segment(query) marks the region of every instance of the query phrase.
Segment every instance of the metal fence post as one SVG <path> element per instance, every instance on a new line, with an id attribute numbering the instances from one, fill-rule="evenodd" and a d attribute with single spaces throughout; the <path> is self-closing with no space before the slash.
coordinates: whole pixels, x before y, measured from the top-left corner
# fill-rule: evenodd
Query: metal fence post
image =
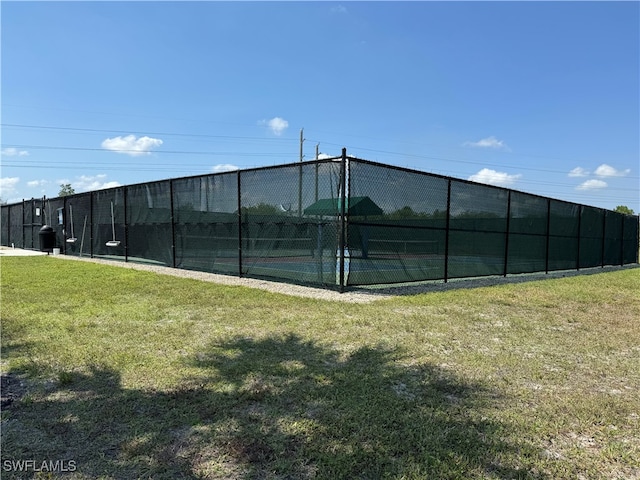
<path id="1" fill-rule="evenodd" d="M 241 189 L 241 172 L 239 169 L 237 172 L 237 200 L 238 222 L 238 276 L 242 278 L 242 212 Z"/>
<path id="2" fill-rule="evenodd" d="M 451 201 L 451 187 L 452 183 L 449 177 L 447 188 L 447 202 L 446 213 L 445 236 L 444 275 L 444 282 L 447 283 L 448 281 L 448 267 L 450 235 L 450 223 Z"/>
<path id="3" fill-rule="evenodd" d="M 602 211 L 603 218 L 602 225 L 602 238 L 601 259 L 601 268 L 604 268 L 605 262 L 606 240 L 606 223 L 607 212 L 603 210 Z"/>
<path id="4" fill-rule="evenodd" d="M 96 195 L 96 192 L 92 192 L 91 194 L 90 192 L 90 209 L 89 207 L 90 213 L 90 258 L 94 258 L 94 244 L 93 240 L 94 222 L 93 209 L 94 199 L 94 195 Z"/>
<path id="5" fill-rule="evenodd" d="M 625 232 L 624 227 L 626 218 L 627 217 L 621 214 L 622 218 L 621 224 L 621 228 L 620 237 L 621 237 L 620 244 L 620 265 L 623 266 L 625 258 L 624 253 L 625 253 L 624 248 L 624 234 Z"/>
<path id="6" fill-rule="evenodd" d="M 25 224 L 25 201 L 23 198 L 22 213 L 22 230 L 21 228 L 22 236 L 22 244 L 23 248 L 26 248 Z M 9 228 L 11 225 L 11 210 L 9 207 L 8 212 L 8 218 Z M 10 243 L 11 236 L 10 233 L 10 228 L 9 233 L 7 241 Z M 33 211 L 30 219 L 33 224 Z M 33 228 L 31 225 L 31 229 L 33 233 Z M 33 239 L 33 234 L 32 237 Z M 33 210 L 33 206 L 32 209 Z"/>
<path id="7" fill-rule="evenodd" d="M 636 217 L 636 235 L 634 241 L 634 253 L 635 263 L 640 263 L 640 225 L 639 226 L 640 215 Z"/>
<path id="8" fill-rule="evenodd" d="M 346 195 L 346 148 L 342 148 L 342 154 L 340 172 L 340 191 L 341 191 L 339 200 L 340 204 L 340 228 L 339 251 L 340 258 L 339 261 L 339 289 L 342 294 L 344 291 L 345 281 L 344 270 L 345 236 L 345 212 L 346 210 L 345 205 L 347 196 Z"/>
<path id="9" fill-rule="evenodd" d="M 127 194 L 128 188 L 125 186 L 123 189 L 123 198 L 124 220 L 124 234 L 125 240 L 124 244 L 125 256 L 125 262 L 128 262 L 128 246 L 129 240 L 128 236 L 127 207 Z"/>
<path id="10" fill-rule="evenodd" d="M 67 214 L 67 196 L 64 196 L 63 199 L 63 228 L 62 233 L 63 231 L 62 248 L 62 253 L 66 255 L 67 247 L 67 221 L 69 216 Z"/>
<path id="11" fill-rule="evenodd" d="M 171 240 L 172 244 L 171 248 L 172 260 L 172 267 L 176 269 L 176 245 L 175 222 L 176 224 L 174 201 L 174 182 L 171 178 L 169 182 L 170 204 L 170 211 L 171 233 Z"/>

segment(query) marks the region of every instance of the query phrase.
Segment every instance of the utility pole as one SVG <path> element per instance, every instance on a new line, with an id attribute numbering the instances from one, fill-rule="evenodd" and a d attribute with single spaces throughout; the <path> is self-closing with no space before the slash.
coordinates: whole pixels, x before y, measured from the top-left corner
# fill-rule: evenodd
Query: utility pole
<path id="1" fill-rule="evenodd" d="M 299 161 L 302 162 L 303 160 L 304 155 L 303 154 L 303 143 L 305 139 L 303 137 L 303 133 L 304 129 L 302 128 L 300 131 L 300 146 Z"/>
<path id="2" fill-rule="evenodd" d="M 317 162 L 315 165 L 315 200 L 317 203 L 318 199 L 318 184 L 319 166 Z M 320 143 L 316 144 L 315 152 L 315 156 L 316 162 L 319 158 L 319 144 Z"/>

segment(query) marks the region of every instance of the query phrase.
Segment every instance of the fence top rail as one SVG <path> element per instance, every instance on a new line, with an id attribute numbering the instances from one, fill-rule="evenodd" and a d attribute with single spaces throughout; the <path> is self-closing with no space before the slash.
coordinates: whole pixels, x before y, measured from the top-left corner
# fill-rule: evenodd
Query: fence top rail
<path id="1" fill-rule="evenodd" d="M 199 174 L 125 185 L 105 189 L 79 193 L 60 197 L 24 199 L 20 202 L 1 205 L 2 209 L 36 201 L 57 201 L 63 199 L 65 202 L 70 199 L 98 192 L 108 195 L 112 191 L 125 190 L 130 188 L 167 182 L 173 182 L 204 177 L 235 175 L 252 172 L 279 169 L 337 162 L 342 161 L 342 155 L 333 157 L 286 163 L 282 164 L 233 170 L 224 172 Z M 491 185 L 424 171 L 359 158 L 347 155 L 346 159 L 350 161 L 415 174 L 438 178 L 449 181 L 472 185 L 481 186 L 496 190 L 520 194 L 554 202 L 618 214 L 627 217 L 634 217 L 640 222 L 640 214 L 636 215 L 626 214 L 612 210 L 544 196 L 529 192 Z"/>
<path id="2" fill-rule="evenodd" d="M 559 199 L 529 192 L 481 183 L 440 174 L 432 173 L 406 167 L 386 164 L 379 162 L 349 156 L 348 159 L 356 162 L 370 165 L 414 174 L 418 174 L 471 185 L 478 185 L 489 188 L 534 197 L 540 199 L 562 203 L 580 207 L 586 207 L 627 216 L 638 217 L 640 221 L 640 215 L 635 215 L 626 214 L 612 210 Z"/>

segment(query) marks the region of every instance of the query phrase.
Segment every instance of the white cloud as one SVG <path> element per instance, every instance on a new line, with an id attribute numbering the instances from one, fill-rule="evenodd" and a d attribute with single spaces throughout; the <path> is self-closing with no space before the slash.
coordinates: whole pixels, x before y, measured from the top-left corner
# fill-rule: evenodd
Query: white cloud
<path id="1" fill-rule="evenodd" d="M 503 172 L 499 172 L 491 169 L 484 168 L 477 173 L 469 177 L 468 180 L 486 184 L 505 187 L 514 184 L 523 175 L 519 174 L 515 174 L 511 175 Z"/>
<path id="2" fill-rule="evenodd" d="M 216 173 L 220 173 L 225 172 L 238 170 L 239 168 L 238 166 L 230 164 L 219 164 L 212 167 L 212 172 Z"/>
<path id="3" fill-rule="evenodd" d="M 476 142 L 465 142 L 463 146 L 469 146 L 479 148 L 489 148 L 494 149 L 509 150 L 509 147 L 502 140 L 498 140 L 495 136 L 491 136 L 480 140 Z"/>
<path id="4" fill-rule="evenodd" d="M 274 135 L 280 136 L 289 126 L 288 121 L 287 121 L 280 117 L 275 117 L 269 120 L 261 120 L 258 125 L 267 125 Z"/>
<path id="5" fill-rule="evenodd" d="M 608 186 L 607 183 L 601 180 L 593 179 L 584 182 L 580 185 L 575 188 L 578 190 L 592 190 L 605 188 Z"/>
<path id="6" fill-rule="evenodd" d="M 318 158 L 319 160 L 333 158 L 336 157 L 325 153 L 319 153 Z"/>
<path id="7" fill-rule="evenodd" d="M 581 167 L 577 167 L 573 169 L 568 173 L 569 178 L 570 177 L 584 177 L 589 175 L 589 171 L 586 170 Z"/>
<path id="8" fill-rule="evenodd" d="M 608 177 L 616 177 L 625 176 L 630 173 L 630 169 L 622 170 L 617 170 L 609 165 L 605 164 L 601 164 L 595 171 L 595 175 L 603 178 Z"/>
<path id="9" fill-rule="evenodd" d="M 19 177 L 5 177 L 0 179 L 0 197 L 6 200 L 8 196 L 14 195 L 16 192 L 15 186 L 16 187 L 20 180 Z"/>
<path id="10" fill-rule="evenodd" d="M 150 155 L 150 151 L 154 148 L 163 144 L 163 140 L 146 136 L 138 138 L 134 135 L 129 135 L 125 136 L 120 136 L 112 138 L 108 138 L 103 141 L 101 145 L 105 149 L 134 156 Z"/>
<path id="11" fill-rule="evenodd" d="M 122 186 L 119 182 L 115 181 L 105 181 L 106 177 L 106 174 L 99 174 L 101 175 L 89 176 L 82 176 L 78 177 L 76 181 L 72 183 L 72 187 L 78 192 L 92 191 L 105 189 Z"/>
<path id="12" fill-rule="evenodd" d="M 29 181 L 27 182 L 27 186 L 32 187 L 36 187 L 43 186 L 49 183 L 47 180 L 32 180 L 34 181 Z"/>
<path id="13" fill-rule="evenodd" d="M 2 149 L 1 153 L 3 156 L 7 156 L 11 157 L 16 156 L 28 156 L 29 152 L 25 150 L 19 150 L 15 148 L 11 147 L 7 147 L 9 148 Z"/>

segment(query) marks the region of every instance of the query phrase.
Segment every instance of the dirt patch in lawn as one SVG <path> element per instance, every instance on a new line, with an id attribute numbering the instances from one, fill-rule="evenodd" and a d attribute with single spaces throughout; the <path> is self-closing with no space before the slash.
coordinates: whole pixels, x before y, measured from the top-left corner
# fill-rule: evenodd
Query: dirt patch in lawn
<path id="1" fill-rule="evenodd" d="M 3 410 L 7 408 L 10 408 L 13 403 L 23 397 L 27 390 L 24 382 L 18 375 L 11 373 L 2 373 L 0 376 L 0 393 L 1 391 L 0 408 Z"/>

